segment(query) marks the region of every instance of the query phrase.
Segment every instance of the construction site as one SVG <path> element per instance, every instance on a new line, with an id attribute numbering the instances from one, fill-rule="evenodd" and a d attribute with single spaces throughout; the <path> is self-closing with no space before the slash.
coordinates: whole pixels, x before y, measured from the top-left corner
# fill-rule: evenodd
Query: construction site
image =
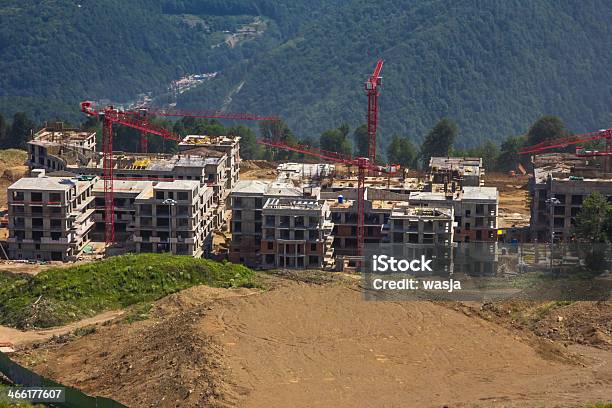
<path id="1" fill-rule="evenodd" d="M 78 308 L 69 302 L 86 297 L 71 280 L 69 294 L 61 298 L 61 317 L 44 291 L 20 309 L 22 320 L 0 327 L 0 348 L 24 367 L 57 382 L 134 407 L 403 406 L 426 407 L 572 407 L 609 400 L 612 383 L 612 304 L 608 301 L 526 300 L 522 298 L 445 301 L 433 297 L 405 303 L 389 297 L 366 302 L 360 268 L 368 246 L 393 245 L 408 248 L 441 248 L 450 257 L 478 249 L 478 254 L 453 263 L 444 273 L 463 277 L 477 288 L 481 277 L 494 277 L 504 284 L 526 269 L 509 251 L 520 252 L 520 244 L 565 243 L 575 240 L 573 227 L 584 198 L 596 190 L 612 201 L 612 174 L 607 151 L 548 152 L 592 141 L 612 142 L 612 130 L 541 143 L 521 150 L 523 164 L 511 173 L 494 173 L 485 168 L 481 157 L 431 157 L 422 170 L 376 163 L 377 98 L 382 64 L 380 60 L 367 82 L 369 151 L 367 157 L 354 157 L 299 144 L 289 144 L 271 136 L 257 141 L 271 152 L 288 151 L 305 158 L 299 162 L 241 160 L 239 136 L 179 135 L 152 123 L 150 116 L 182 117 L 275 122 L 278 117 L 210 111 L 191 112 L 149 108 L 125 110 L 82 102 L 81 111 L 102 123 L 102 135 L 49 123 L 28 141 L 25 168 L 7 164 L 2 181 L 7 184 L 4 270 L 32 280 L 44 272 L 75 265 L 81 275 L 93 275 L 86 288 L 105 291 L 93 265 L 147 253 L 185 255 L 170 258 L 159 281 L 153 281 L 158 265 L 146 265 L 131 285 L 126 278 L 138 265 L 121 266 L 118 280 L 137 301 L 102 304 L 97 299 Z M 140 131 L 139 153 L 113 151 L 113 133 L 119 125 Z M 203 284 L 191 275 L 205 269 L 236 272 L 228 281 Z M 148 138 L 159 137 L 177 143 L 174 153 L 148 153 Z M 527 254 L 532 264 L 553 266 L 553 252 Z M 204 262 L 186 274 L 172 263 L 197 260 Z M 160 296 L 139 297 L 139 283 Z M 253 274 L 251 280 L 239 286 L 240 274 Z M 190 284 L 171 286 L 184 275 Z M 597 278 L 609 283 L 610 271 Z"/>

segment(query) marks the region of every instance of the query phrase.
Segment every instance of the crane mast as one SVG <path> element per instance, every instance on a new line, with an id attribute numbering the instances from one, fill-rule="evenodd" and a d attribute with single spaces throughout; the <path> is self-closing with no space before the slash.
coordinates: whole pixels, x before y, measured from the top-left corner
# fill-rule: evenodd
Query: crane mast
<path id="1" fill-rule="evenodd" d="M 379 59 L 375 68 L 372 74 L 365 83 L 365 90 L 368 97 L 367 125 L 368 135 L 368 157 L 370 162 L 374 163 L 376 159 L 376 137 L 378 121 L 378 104 L 379 88 L 382 84 L 382 78 L 380 75 L 384 61 L 383 59 Z"/>

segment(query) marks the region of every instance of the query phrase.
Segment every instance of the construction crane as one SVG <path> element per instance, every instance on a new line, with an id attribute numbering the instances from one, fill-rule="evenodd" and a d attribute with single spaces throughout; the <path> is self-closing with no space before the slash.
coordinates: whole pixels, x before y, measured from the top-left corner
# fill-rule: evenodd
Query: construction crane
<path id="1" fill-rule="evenodd" d="M 81 103 L 81 111 L 91 117 L 96 117 L 102 120 L 103 170 L 105 209 L 105 241 L 108 246 L 115 242 L 114 219 L 114 191 L 113 182 L 114 178 L 113 169 L 112 127 L 113 123 L 129 127 L 140 131 L 140 152 L 147 152 L 148 141 L 147 134 L 157 135 L 166 140 L 180 141 L 181 137 L 169 131 L 163 127 L 149 122 L 148 118 L 152 115 L 173 117 L 178 116 L 200 118 L 237 120 L 252 120 L 257 121 L 261 120 L 280 121 L 278 116 L 263 116 L 246 113 L 232 113 L 217 111 L 184 111 L 144 108 L 123 111 L 110 106 L 97 110 L 92 102 L 85 101 Z"/>
<path id="2" fill-rule="evenodd" d="M 605 151 L 588 151 L 581 148 L 576 148 L 576 156 L 583 157 L 591 157 L 604 156 L 604 172 L 612 172 L 612 162 L 609 157 L 612 156 L 612 129 L 603 129 L 598 131 L 562 138 L 546 140 L 534 145 L 521 149 L 518 154 L 540 153 L 557 148 L 563 148 L 593 141 L 605 140 Z"/>
<path id="3" fill-rule="evenodd" d="M 372 74 L 365 83 L 365 90 L 368 97 L 367 127 L 368 131 L 368 157 L 371 163 L 374 163 L 376 159 L 376 136 L 378 120 L 378 104 L 379 88 L 382 84 L 382 78 L 380 75 L 384 61 L 383 59 L 379 59 L 375 68 Z"/>
<path id="4" fill-rule="evenodd" d="M 557 148 L 564 148 L 573 145 L 575 145 L 592 141 L 602 140 L 606 140 L 606 152 L 610 151 L 610 145 L 612 141 L 612 129 L 603 129 L 598 131 L 579 135 L 575 135 L 563 138 L 545 140 L 537 144 L 524 148 L 519 151 L 519 154 L 539 153 L 545 151 Z"/>
<path id="5" fill-rule="evenodd" d="M 259 139 L 258 143 L 269 147 L 287 150 L 318 158 L 327 161 L 344 164 L 350 166 L 355 166 L 358 168 L 357 209 L 357 256 L 363 256 L 364 237 L 365 199 L 365 181 L 366 171 L 377 173 L 394 174 L 398 171 L 398 166 L 381 166 L 371 162 L 369 158 L 361 157 L 354 158 L 337 153 L 302 145 L 288 145 L 282 142 L 266 139 Z"/>
<path id="6" fill-rule="evenodd" d="M 114 216 L 114 196 L 113 151 L 112 144 L 113 140 L 112 129 L 113 122 L 114 123 L 130 127 L 141 131 L 141 136 L 148 133 L 157 135 L 169 140 L 180 141 L 180 137 L 168 131 L 164 128 L 150 123 L 133 112 L 126 112 L 118 110 L 112 106 L 108 106 L 101 110 L 96 110 L 92 102 L 86 101 L 81 103 L 81 111 L 91 117 L 96 117 L 102 120 L 103 171 L 105 211 L 104 210 L 105 230 L 105 241 L 106 245 L 112 245 L 115 241 Z"/>
<path id="7" fill-rule="evenodd" d="M 141 107 L 136 110 L 127 112 L 137 115 L 142 120 L 146 120 L 149 116 L 172 117 L 186 117 L 212 119 L 236 120 L 247 121 L 280 121 L 280 117 L 276 116 L 268 116 L 249 113 L 238 113 L 226 112 L 218 110 L 203 110 L 199 111 L 159 108 Z M 142 132 L 140 142 L 140 152 L 147 153 L 148 142 L 146 132 Z"/>

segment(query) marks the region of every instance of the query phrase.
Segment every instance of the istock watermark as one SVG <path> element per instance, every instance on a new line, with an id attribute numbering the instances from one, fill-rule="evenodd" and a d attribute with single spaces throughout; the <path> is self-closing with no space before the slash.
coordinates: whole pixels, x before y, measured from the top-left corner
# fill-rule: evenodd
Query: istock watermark
<path id="1" fill-rule="evenodd" d="M 385 272 L 389 271 L 394 272 L 405 272 L 409 271 L 416 272 L 433 272 L 430 266 L 432 259 L 426 259 L 425 255 L 421 255 L 420 259 L 407 260 L 405 259 L 397 259 L 393 256 L 389 256 L 384 254 L 382 255 L 373 255 L 372 258 L 373 272 Z"/>
<path id="2" fill-rule="evenodd" d="M 502 244 L 494 242 L 480 243 L 455 243 L 451 245 L 403 244 L 365 244 L 364 256 L 358 270 L 362 275 L 362 287 L 365 300 L 475 300 L 480 301 L 504 299 L 545 300 L 612 300 L 612 246 L 608 245 L 596 248 L 592 246 L 564 246 L 555 247 L 533 244 Z"/>

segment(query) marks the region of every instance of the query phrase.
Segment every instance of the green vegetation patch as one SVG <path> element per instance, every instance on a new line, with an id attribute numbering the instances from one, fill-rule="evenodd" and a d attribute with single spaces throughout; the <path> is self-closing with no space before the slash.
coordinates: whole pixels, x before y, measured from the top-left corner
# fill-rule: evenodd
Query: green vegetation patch
<path id="1" fill-rule="evenodd" d="M 92 316 L 103 311 L 117 309 L 144 302 L 149 302 L 167 295 L 202 283 L 214 287 L 252 287 L 253 272 L 244 266 L 228 263 L 220 263 L 208 260 L 162 254 L 140 254 L 114 257 L 94 263 L 66 268 L 55 268 L 49 269 L 33 277 L 11 277 L 0 273 L 0 324 L 21 328 L 48 327 L 60 325 L 86 317 Z"/>

